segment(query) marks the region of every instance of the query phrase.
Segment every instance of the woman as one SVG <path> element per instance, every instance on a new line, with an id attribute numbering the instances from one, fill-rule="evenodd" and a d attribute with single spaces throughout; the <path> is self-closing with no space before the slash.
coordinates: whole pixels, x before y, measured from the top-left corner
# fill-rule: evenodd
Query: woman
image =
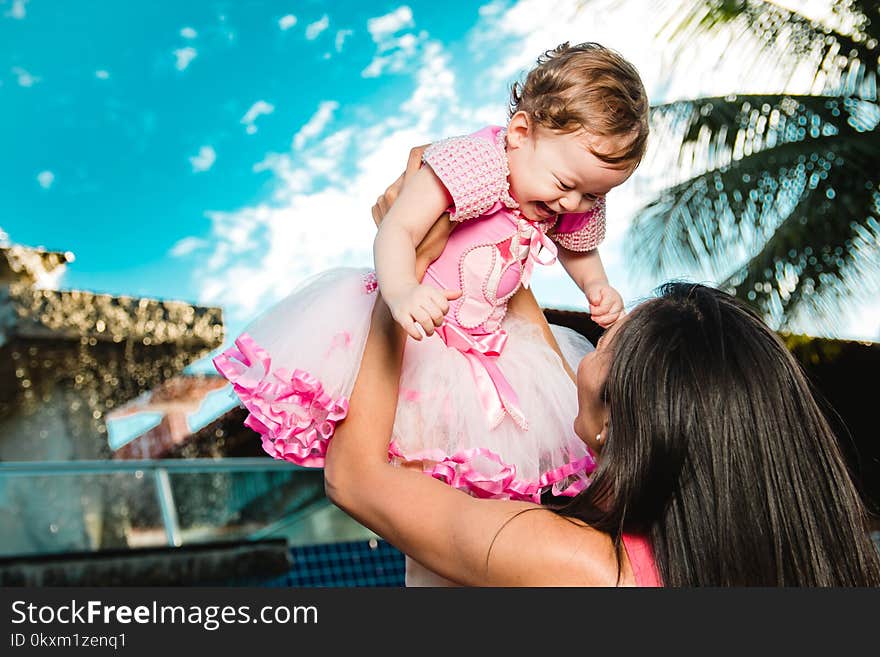
<path id="1" fill-rule="evenodd" d="M 598 454 L 599 464 L 589 488 L 565 506 L 553 510 L 530 503 L 475 499 L 421 473 L 389 465 L 387 451 L 393 423 L 404 337 L 383 303 L 377 303 L 372 328 L 346 421 L 338 428 L 327 455 L 324 480 L 328 496 L 341 508 L 429 569 L 463 585 L 518 586 L 709 585 L 880 586 L 880 559 L 869 538 L 865 511 L 846 470 L 834 436 L 812 396 L 802 371 L 775 334 L 755 315 L 730 296 L 705 286 L 679 283 L 664 286 L 658 297 L 643 303 L 605 332 L 596 349 L 582 360 L 577 371 L 579 411 L 574 423 L 577 434 Z"/>

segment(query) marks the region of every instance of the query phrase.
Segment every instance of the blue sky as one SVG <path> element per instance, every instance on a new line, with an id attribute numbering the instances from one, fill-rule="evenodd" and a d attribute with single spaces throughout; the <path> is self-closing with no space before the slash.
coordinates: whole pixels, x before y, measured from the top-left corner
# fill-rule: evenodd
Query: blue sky
<path id="1" fill-rule="evenodd" d="M 723 56 L 725 40 L 718 40 L 675 60 L 669 47 L 656 37 L 658 27 L 682 2 L 636 2 L 536 0 L 486 0 L 482 2 L 295 2 L 243 0 L 132 3 L 104 0 L 76 3 L 47 0 L 0 0 L 0 189 L 0 228 L 11 242 L 75 253 L 76 259 L 57 283 L 63 287 L 223 306 L 231 338 L 252 317 L 316 271 L 335 265 L 369 265 L 372 234 L 368 206 L 402 168 L 410 146 L 505 121 L 507 90 L 542 51 L 564 40 L 599 41 L 620 51 L 639 68 L 654 102 L 701 94 L 775 89 L 787 79 L 783 72 L 740 70 L 739 63 Z M 602 252 L 612 281 L 630 304 L 648 294 L 657 281 L 634 276 L 624 237 L 630 215 L 658 189 L 651 170 L 670 166 L 657 152 L 632 180 L 609 196 L 609 234 Z M 579 292 L 557 266 L 535 277 L 535 291 L 546 305 L 581 307 Z M 880 333 L 880 307 L 860 307 L 842 323 L 841 335 L 876 339 Z M 709 281 L 701 272 L 680 272 Z M 797 75 L 787 88 L 797 92 Z"/>
<path id="2" fill-rule="evenodd" d="M 192 277 L 193 261 L 168 256 L 181 237 L 206 233 L 208 209 L 236 209 L 263 198 L 272 186 L 272 171 L 253 172 L 252 168 L 267 152 L 287 150 L 296 127 L 306 123 L 324 97 L 346 106 L 361 106 L 368 115 L 388 111 L 407 91 L 407 81 L 360 76 L 373 59 L 375 49 L 366 20 L 396 8 L 394 4 L 334 3 L 332 23 L 323 3 L 197 2 L 120 3 L 115 1 L 69 4 L 33 0 L 24 5 L 25 17 L 4 16 L 0 22 L 2 68 L 0 150 L 8 155 L 0 160 L 0 225 L 16 243 L 73 251 L 78 261 L 66 274 L 64 285 L 117 293 L 199 300 L 200 292 Z M 459 35 L 451 14 L 428 2 L 420 14 L 451 45 Z M 473 22 L 478 6 L 464 3 L 456 18 Z M 257 108 L 250 135 L 242 119 L 255 104 Z M 207 155 L 195 167 L 191 161 L 205 146 Z M 3 15 L 12 10 L 8 1 L 0 6 Z M 258 114 L 272 106 L 272 114 Z"/>

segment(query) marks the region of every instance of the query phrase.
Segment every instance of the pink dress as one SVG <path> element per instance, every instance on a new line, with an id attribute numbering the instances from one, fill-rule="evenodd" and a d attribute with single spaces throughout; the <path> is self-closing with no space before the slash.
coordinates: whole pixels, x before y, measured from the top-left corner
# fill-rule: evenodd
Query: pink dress
<path id="1" fill-rule="evenodd" d="M 528 286 L 533 267 L 554 263 L 558 244 L 583 252 L 596 247 L 604 235 L 604 202 L 586 214 L 565 215 L 555 222 L 532 222 L 521 215 L 508 191 L 508 174 L 503 129 L 491 126 L 471 135 L 444 140 L 430 147 L 423 156 L 446 187 L 452 199 L 451 218 L 457 223 L 441 256 L 427 270 L 424 283 L 463 292 L 433 337 L 406 343 L 390 456 L 397 461 L 420 461 L 429 475 L 478 497 L 539 501 L 543 492 L 572 496 L 584 489 L 595 466 L 594 457 L 572 429 L 577 410 L 576 390 L 556 352 L 547 345 L 537 325 L 507 313 L 507 301 L 522 286 Z M 363 269 L 337 269 L 320 274 L 261 316 L 214 363 L 220 373 L 228 379 L 249 413 L 246 424 L 261 435 L 264 450 L 273 457 L 320 468 L 337 423 L 344 420 L 366 341 L 377 288 L 374 272 Z M 573 367 L 592 346 L 576 332 L 552 326 L 564 354 Z"/>

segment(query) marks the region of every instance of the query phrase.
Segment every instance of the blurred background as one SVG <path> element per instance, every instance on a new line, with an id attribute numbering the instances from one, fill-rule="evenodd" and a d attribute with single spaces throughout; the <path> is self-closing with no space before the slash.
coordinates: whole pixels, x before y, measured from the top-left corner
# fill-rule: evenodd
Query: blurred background
<path id="1" fill-rule="evenodd" d="M 509 89 L 543 51 L 563 42 L 597 41 L 621 52 L 641 73 L 653 105 L 650 153 L 634 177 L 608 196 L 608 235 L 601 252 L 611 280 L 631 307 L 668 278 L 685 278 L 724 287 L 752 305 L 779 331 L 816 385 L 869 505 L 880 507 L 880 441 L 873 407 L 880 356 L 880 113 L 877 90 L 880 2 L 848 0 L 745 0 L 390 2 L 263 0 L 121 3 L 112 1 L 0 0 L 0 584 L 124 584 L 400 585 L 402 555 L 325 501 L 321 474 L 266 457 L 210 358 L 230 343 L 248 321 L 318 270 L 340 265 L 370 266 L 373 227 L 368 208 L 402 169 L 411 146 L 505 122 Z M 576 286 L 556 266 L 536 273 L 532 286 L 549 319 L 595 336 Z"/>

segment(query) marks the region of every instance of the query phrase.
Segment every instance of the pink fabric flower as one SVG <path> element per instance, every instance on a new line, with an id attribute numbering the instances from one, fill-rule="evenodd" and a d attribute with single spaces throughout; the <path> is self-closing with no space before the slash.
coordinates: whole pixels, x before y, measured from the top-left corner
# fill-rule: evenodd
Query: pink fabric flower
<path id="1" fill-rule="evenodd" d="M 378 288 L 378 281 L 375 272 L 370 272 L 364 276 L 363 280 L 364 290 L 365 294 L 371 294 L 375 292 Z"/>

